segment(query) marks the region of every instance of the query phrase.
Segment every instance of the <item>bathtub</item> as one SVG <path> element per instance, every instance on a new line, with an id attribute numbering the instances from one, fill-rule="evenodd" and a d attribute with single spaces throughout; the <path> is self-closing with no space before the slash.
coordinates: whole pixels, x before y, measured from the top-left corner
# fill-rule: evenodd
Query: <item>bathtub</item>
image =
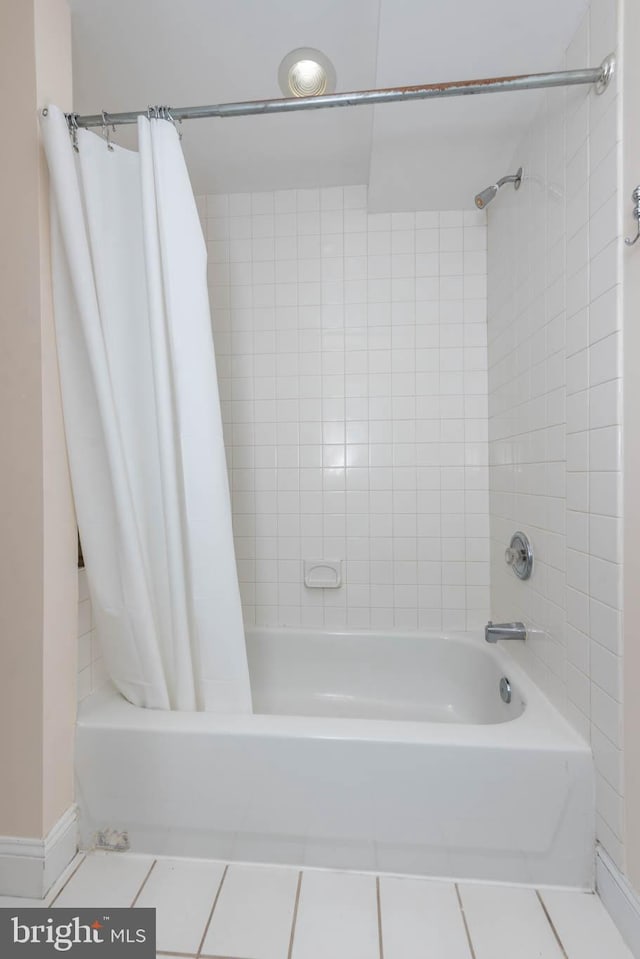
<path id="1" fill-rule="evenodd" d="M 592 888 L 594 851 L 594 774 L 589 747 L 501 648 L 487 646 L 480 635 L 385 634 L 369 632 L 322 632 L 293 629 L 249 629 L 247 640 L 254 706 L 252 717 L 153 711 L 132 706 L 109 686 L 93 694 L 80 706 L 77 733 L 77 787 L 82 845 L 90 848 L 99 829 L 127 830 L 133 851 L 245 861 L 283 863 L 432 876 Z M 502 701 L 499 686 L 505 675 L 511 684 L 511 702 Z"/>

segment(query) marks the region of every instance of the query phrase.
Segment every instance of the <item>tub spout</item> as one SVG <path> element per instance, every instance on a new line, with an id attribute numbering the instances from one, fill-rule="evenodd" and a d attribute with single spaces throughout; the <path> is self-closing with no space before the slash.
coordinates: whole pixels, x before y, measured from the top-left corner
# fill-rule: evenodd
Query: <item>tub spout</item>
<path id="1" fill-rule="evenodd" d="M 526 638 L 526 628 L 522 622 L 514 622 L 498 624 L 494 624 L 490 621 L 485 628 L 485 640 L 490 643 L 495 643 L 499 640 L 520 640 L 524 641 Z"/>

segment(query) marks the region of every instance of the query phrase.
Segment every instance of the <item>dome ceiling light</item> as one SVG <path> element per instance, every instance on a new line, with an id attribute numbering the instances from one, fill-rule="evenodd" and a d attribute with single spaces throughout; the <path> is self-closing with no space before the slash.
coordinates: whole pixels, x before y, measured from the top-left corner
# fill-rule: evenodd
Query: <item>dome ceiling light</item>
<path id="1" fill-rule="evenodd" d="M 329 60 L 321 51 L 311 48 L 297 48 L 285 56 L 280 65 L 278 72 L 278 79 L 280 87 L 285 97 L 302 97 L 319 96 L 335 92 L 336 82 L 336 75 L 334 67 Z"/>

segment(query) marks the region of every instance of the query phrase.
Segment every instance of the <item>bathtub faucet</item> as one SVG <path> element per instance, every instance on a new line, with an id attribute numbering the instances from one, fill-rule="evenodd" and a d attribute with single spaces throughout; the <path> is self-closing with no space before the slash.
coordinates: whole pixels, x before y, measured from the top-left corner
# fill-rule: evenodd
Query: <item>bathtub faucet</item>
<path id="1" fill-rule="evenodd" d="M 524 641 L 526 638 L 526 628 L 522 622 L 513 622 L 498 624 L 494 624 L 490 621 L 485 628 L 485 640 L 490 643 L 495 643 L 499 640 L 520 640 Z"/>

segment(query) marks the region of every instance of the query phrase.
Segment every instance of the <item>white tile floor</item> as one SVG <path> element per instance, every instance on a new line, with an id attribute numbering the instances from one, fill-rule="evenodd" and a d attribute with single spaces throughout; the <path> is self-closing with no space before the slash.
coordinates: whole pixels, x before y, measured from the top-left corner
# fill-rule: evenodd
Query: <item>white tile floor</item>
<path id="1" fill-rule="evenodd" d="M 77 857 L 43 903 L 48 906 L 149 906 L 157 909 L 157 953 L 164 957 L 214 957 L 218 959 L 515 959 L 633 959 L 597 896 L 576 892 L 410 878 L 274 866 L 231 864 L 202 860 L 158 858 L 131 854 L 94 852 Z M 40 901 L 0 898 L 0 906 L 41 905 Z"/>

